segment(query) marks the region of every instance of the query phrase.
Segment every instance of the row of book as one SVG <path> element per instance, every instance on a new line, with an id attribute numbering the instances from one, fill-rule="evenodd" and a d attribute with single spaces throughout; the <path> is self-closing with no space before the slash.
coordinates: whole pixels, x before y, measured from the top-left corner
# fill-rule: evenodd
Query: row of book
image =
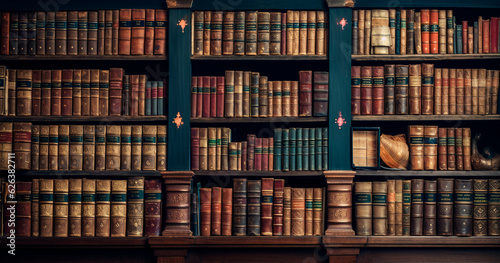
<path id="1" fill-rule="evenodd" d="M 422 64 L 400 65 L 389 64 L 382 66 L 352 66 L 351 71 L 352 84 L 351 111 L 352 115 L 387 115 L 391 114 L 442 115 L 477 115 L 498 114 L 498 100 L 500 81 L 500 70 L 474 69 L 434 68 L 434 64 Z"/>
<path id="2" fill-rule="evenodd" d="M 328 128 L 292 128 L 288 129 L 274 128 L 274 137 L 268 138 L 259 138 L 254 134 L 247 134 L 247 141 L 239 142 L 231 142 L 231 128 L 211 128 L 191 128 L 191 170 L 228 171 L 301 171 L 328 170 Z"/>
<path id="3" fill-rule="evenodd" d="M 147 81 L 147 75 L 125 75 L 124 68 L 110 68 L 109 70 L 89 69 L 35 70 L 25 69 L 8 69 L 4 66 L 0 66 L 0 115 L 19 116 L 129 116 L 164 115 L 166 88 L 163 81 Z"/>
<path id="4" fill-rule="evenodd" d="M 0 127 L 0 170 L 9 170 L 9 153 L 15 153 L 15 166 L 17 170 L 99 170 L 166 170 L 167 146 L 167 130 L 166 125 L 121 125 L 33 125 L 29 123 L 13 122 L 1 122 Z"/>
<path id="5" fill-rule="evenodd" d="M 166 41 L 167 11 L 160 9 L 121 9 L 119 10 L 75 11 L 68 11 L 46 12 L 42 11 L 32 12 L 2 12 L 0 22 L 0 55 L 166 55 Z"/>
<path id="6" fill-rule="evenodd" d="M 192 227 L 194 235 L 209 236 L 321 236 L 324 228 L 323 216 L 324 212 L 323 202 L 324 198 L 323 188 L 297 188 L 285 187 L 285 179 L 263 178 L 259 180 L 248 180 L 244 178 L 235 178 L 233 182 L 233 188 L 214 187 L 210 188 L 199 188 L 192 196 Z"/>
<path id="7" fill-rule="evenodd" d="M 162 187 L 161 180 L 157 179 L 146 180 L 142 177 L 130 177 L 125 180 L 89 179 L 35 179 L 31 181 L 15 182 L 15 194 L 8 194 L 11 188 L 6 181 L 0 184 L 0 192 L 4 191 L 5 199 L 1 202 L 2 195 L 0 195 L 0 205 L 4 207 L 0 210 L 3 214 L 1 230 L 5 236 L 10 236 L 15 231 L 14 236 L 53 237 L 118 237 L 157 236 L 161 235 Z M 14 222 L 10 221 L 12 213 L 16 216 Z M 4 178 L 0 178 L 1 183 Z"/>
<path id="8" fill-rule="evenodd" d="M 416 13 L 414 9 L 394 9 L 384 10 L 380 9 L 366 10 L 353 10 L 352 54 L 362 55 L 377 54 L 465 54 L 498 53 L 500 45 L 499 36 L 499 26 L 500 20 L 497 16 L 487 20 L 479 16 L 478 20 L 471 23 L 467 21 L 458 22 L 453 14 L 453 10 L 423 9 Z"/>
<path id="9" fill-rule="evenodd" d="M 410 161 L 411 170 L 464 170 L 468 171 L 472 170 L 471 161 L 471 128 L 441 128 L 437 126 L 409 125 L 408 128 L 408 134 Z"/>
<path id="10" fill-rule="evenodd" d="M 270 81 L 267 76 L 261 76 L 259 72 L 241 71 L 225 71 L 225 77 L 207 76 L 192 77 L 191 110 L 192 117 L 296 117 L 327 116 L 328 110 L 329 72 L 307 71 L 299 71 L 299 81 Z"/>
<path id="11" fill-rule="evenodd" d="M 435 180 L 413 179 L 404 180 L 400 179 L 383 181 L 363 182 L 356 182 L 354 188 L 355 218 L 356 235 L 397 236 L 471 236 L 500 235 L 500 216 L 498 212 L 500 208 L 500 179 L 465 179 L 439 178 Z"/>
<path id="12" fill-rule="evenodd" d="M 325 55 L 327 47 L 327 18 L 324 11 L 295 11 L 289 10 L 285 12 L 237 11 L 194 11 L 192 15 L 192 55 L 246 55 L 250 56 L 261 55 Z"/>

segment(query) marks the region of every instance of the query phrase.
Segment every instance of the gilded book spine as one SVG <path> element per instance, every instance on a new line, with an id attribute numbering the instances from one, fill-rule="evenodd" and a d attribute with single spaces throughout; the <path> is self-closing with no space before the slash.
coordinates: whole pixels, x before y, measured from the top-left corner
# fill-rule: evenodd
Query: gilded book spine
<path id="1" fill-rule="evenodd" d="M 127 236 L 143 236 L 144 216 L 144 194 L 145 182 L 144 177 L 129 177 L 127 184 L 127 201 L 128 199 L 127 208 Z"/>
<path id="2" fill-rule="evenodd" d="M 383 181 L 383 182 L 372 182 L 373 192 L 372 208 L 373 216 L 373 235 L 378 236 L 383 236 L 387 235 L 387 192 L 387 182 Z"/>
<path id="3" fill-rule="evenodd" d="M 423 236 L 423 228 L 424 206 L 424 179 L 412 179 L 411 184 L 411 211 L 410 232 L 411 236 Z"/>
<path id="4" fill-rule="evenodd" d="M 112 180 L 111 191 L 111 203 L 110 226 L 111 224 L 110 235 L 112 237 L 125 237 L 126 231 L 127 202 L 127 180 Z"/>
<path id="5" fill-rule="evenodd" d="M 484 236 L 488 234 L 488 212 L 487 214 L 488 208 L 488 179 L 473 179 L 473 188 L 474 193 L 473 198 L 473 236 Z"/>
<path id="6" fill-rule="evenodd" d="M 356 221 L 355 226 L 357 236 L 358 235 L 372 235 L 373 231 L 372 230 L 372 182 L 356 182 L 354 189 L 354 197 Z"/>
<path id="7" fill-rule="evenodd" d="M 143 125 L 142 142 L 142 170 L 156 170 L 157 163 L 156 159 L 157 155 L 157 126 L 153 125 Z"/>
<path id="8" fill-rule="evenodd" d="M 454 196 L 454 212 L 453 216 L 454 220 L 454 234 L 457 236 L 472 236 L 473 214 L 473 179 L 455 179 Z"/>
<path id="9" fill-rule="evenodd" d="M 40 179 L 40 199 L 39 203 L 40 207 L 40 213 L 39 217 L 40 223 L 40 237 L 53 237 L 53 228 L 54 206 L 54 179 Z"/>
<path id="10" fill-rule="evenodd" d="M 69 189 L 69 179 L 54 179 L 54 217 L 53 219 L 54 237 L 68 237 L 68 203 L 69 197 L 68 199 Z"/>
<path id="11" fill-rule="evenodd" d="M 453 235 L 453 199 L 454 179 L 442 178 L 437 178 L 437 191 L 438 195 L 437 202 L 437 235 L 446 236 Z"/>
<path id="12" fill-rule="evenodd" d="M 69 166 L 70 170 L 83 170 L 83 166 L 84 144 L 84 125 L 70 125 L 69 128 Z"/>
<path id="13" fill-rule="evenodd" d="M 412 200 L 411 189 L 412 181 L 410 180 L 403 180 L 402 187 L 403 202 L 402 211 L 402 235 L 405 236 L 409 236 L 411 232 L 411 204 Z"/>
<path id="14" fill-rule="evenodd" d="M 144 236 L 160 236 L 161 232 L 161 215 L 162 207 L 161 209 L 162 191 L 162 185 L 161 180 L 157 179 L 153 179 L 149 180 L 145 180 L 145 184 L 144 199 L 145 197 L 144 206 L 144 211 L 145 215 L 144 224 Z"/>
<path id="15" fill-rule="evenodd" d="M 110 237 L 110 218 L 111 206 L 110 208 L 111 200 L 111 180 L 101 180 L 97 179 L 96 182 L 95 218 L 95 233 L 96 237 Z"/>
<path id="16" fill-rule="evenodd" d="M 424 126 L 424 170 L 437 170 L 438 148 L 438 126 Z"/>
<path id="17" fill-rule="evenodd" d="M 97 125 L 95 128 L 95 170 L 105 170 L 106 148 L 106 126 L 102 125 Z"/>
<path id="18" fill-rule="evenodd" d="M 396 114 L 408 114 L 408 83 L 409 65 L 396 65 L 395 68 L 395 110 Z"/>
<path id="19" fill-rule="evenodd" d="M 69 223 L 69 237 L 81 237 L 82 235 L 82 179 L 71 178 L 73 179 L 69 179 L 69 215 L 68 213 L 69 220 L 68 225 Z"/>
<path id="20" fill-rule="evenodd" d="M 437 195 L 437 184 L 436 180 L 424 180 L 424 207 L 423 230 L 423 235 L 430 236 L 436 236 L 436 205 Z"/>

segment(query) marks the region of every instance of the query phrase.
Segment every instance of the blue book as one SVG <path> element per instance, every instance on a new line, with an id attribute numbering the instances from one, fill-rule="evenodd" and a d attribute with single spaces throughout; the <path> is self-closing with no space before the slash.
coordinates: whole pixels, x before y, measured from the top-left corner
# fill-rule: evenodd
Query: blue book
<path id="1" fill-rule="evenodd" d="M 309 170 L 309 128 L 303 128 L 302 145 L 303 145 L 302 149 L 302 153 L 303 165 L 302 170 L 306 171 Z"/>
<path id="2" fill-rule="evenodd" d="M 146 116 L 150 116 L 151 114 L 151 99 L 152 85 L 152 81 L 147 81 L 146 84 L 146 91 L 145 102 L 145 114 Z"/>
<path id="3" fill-rule="evenodd" d="M 397 10 L 396 13 L 396 25 L 395 48 L 395 53 L 398 54 L 402 54 L 400 53 L 401 33 L 401 10 Z M 368 37 L 370 36 L 366 36 L 364 37 Z"/>
<path id="4" fill-rule="evenodd" d="M 322 137 L 322 128 L 316 128 L 316 133 L 315 138 L 316 142 L 315 147 L 315 156 L 316 170 L 322 170 L 322 142 L 323 144 Z"/>
<path id="5" fill-rule="evenodd" d="M 289 131 L 289 137 L 290 135 L 289 142 L 289 160 L 290 158 L 289 165 L 290 165 L 289 168 L 290 171 L 295 171 L 296 169 L 296 128 L 290 128 Z"/>
<path id="6" fill-rule="evenodd" d="M 457 33 L 456 35 L 457 49 L 457 54 L 463 54 L 462 35 L 462 25 L 456 25 L 456 29 Z"/>
<path id="7" fill-rule="evenodd" d="M 156 81 L 151 81 L 151 115 L 155 116 L 158 115 L 158 108 L 157 104 L 158 100 L 158 82 Z"/>
<path id="8" fill-rule="evenodd" d="M 282 129 L 280 128 L 275 128 L 274 131 L 274 161 L 273 165 L 274 167 L 274 171 L 281 171 L 282 169 L 282 158 L 281 154 L 282 150 Z"/>
<path id="9" fill-rule="evenodd" d="M 282 170 L 285 171 L 289 171 L 289 129 L 283 129 L 282 136 L 282 157 L 283 163 Z"/>
<path id="10" fill-rule="evenodd" d="M 322 146 L 323 146 L 322 151 L 323 158 L 322 156 L 323 163 L 322 168 L 324 170 L 328 170 L 328 136 L 328 128 L 322 128 L 322 137 L 323 141 Z"/>
<path id="11" fill-rule="evenodd" d="M 315 152 L 316 148 L 315 140 L 316 130 L 315 128 L 310 128 L 309 135 L 309 170 L 314 171 L 312 170 L 316 170 L 316 167 L 315 162 L 316 156 Z"/>
<path id="12" fill-rule="evenodd" d="M 158 110 L 157 111 L 157 115 L 164 115 L 164 99 L 165 101 L 164 82 L 162 81 L 157 81 L 158 93 L 158 99 L 157 106 Z"/>
<path id="13" fill-rule="evenodd" d="M 296 128 L 296 170 L 298 171 L 302 171 L 303 160 L 302 155 L 302 151 L 303 151 L 302 147 L 303 147 L 302 143 L 303 129 L 301 128 Z"/>

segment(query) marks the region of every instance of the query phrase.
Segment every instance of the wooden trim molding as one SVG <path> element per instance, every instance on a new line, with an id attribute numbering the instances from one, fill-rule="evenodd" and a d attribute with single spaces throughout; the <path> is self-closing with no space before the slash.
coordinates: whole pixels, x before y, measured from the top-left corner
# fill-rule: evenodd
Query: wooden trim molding
<path id="1" fill-rule="evenodd" d="M 164 208 L 166 212 L 165 215 L 165 228 L 161 235 L 166 236 L 191 236 L 192 234 L 190 227 L 190 186 L 194 173 L 191 171 L 167 171 L 161 173 L 164 180 L 165 188 L 165 203 Z"/>
<path id="2" fill-rule="evenodd" d="M 325 171 L 324 173 L 327 183 L 327 229 L 324 236 L 332 235 L 339 236 L 351 236 L 355 234 L 352 228 L 352 189 L 353 179 L 356 173 L 355 171 Z"/>
<path id="3" fill-rule="evenodd" d="M 354 1 L 352 0 L 326 0 L 327 4 L 329 8 L 347 7 L 353 8 L 354 6 Z"/>
<path id="4" fill-rule="evenodd" d="M 167 0 L 167 6 L 169 9 L 174 8 L 191 8 L 193 0 Z"/>

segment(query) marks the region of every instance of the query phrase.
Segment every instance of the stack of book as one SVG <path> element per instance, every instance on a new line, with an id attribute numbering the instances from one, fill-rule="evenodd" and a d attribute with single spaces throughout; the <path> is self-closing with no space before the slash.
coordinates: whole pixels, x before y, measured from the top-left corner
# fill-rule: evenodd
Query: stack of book
<path id="1" fill-rule="evenodd" d="M 242 71 L 225 71 L 225 77 L 207 76 L 192 77 L 191 117 L 310 117 L 328 116 L 328 108 L 329 76 L 328 72 L 299 71 L 299 81 L 270 81 L 267 76 L 261 76 L 258 72 Z"/>
<path id="2" fill-rule="evenodd" d="M 323 234 L 324 216 L 324 202 L 324 188 L 297 188 L 285 187 L 285 179 L 264 178 L 260 180 L 248 180 L 244 178 L 233 179 L 233 188 L 214 187 L 210 188 L 199 188 L 193 193 L 192 218 L 192 227 L 194 235 L 209 236 L 318 236 Z"/>
<path id="3" fill-rule="evenodd" d="M 160 236 L 162 223 L 161 218 L 162 204 L 161 180 L 157 179 L 146 180 L 142 177 L 130 177 L 126 180 L 88 179 L 32 179 L 32 181 L 17 182 L 15 194 L 5 196 L 3 214 L 3 225 L 1 229 L 4 235 L 9 236 L 15 229 L 15 236 L 52 237 L 121 237 Z M 11 217 L 11 202 L 17 201 L 15 212 L 15 222 L 8 221 Z M 0 189 L 6 192 L 10 189 L 8 182 L 2 182 Z M 0 183 L 4 180 L 0 177 Z"/>
<path id="4" fill-rule="evenodd" d="M 352 84 L 351 111 L 352 115 L 388 115 L 392 114 L 437 115 L 479 115 L 498 114 L 499 82 L 500 70 L 474 69 L 434 68 L 434 64 L 422 64 L 400 65 L 389 64 L 382 66 L 352 66 L 351 71 Z"/>
<path id="5" fill-rule="evenodd" d="M 465 179 L 439 178 L 435 180 L 413 179 L 403 180 L 399 179 L 383 181 L 363 182 L 356 182 L 354 187 L 355 217 L 355 229 L 357 235 L 394 236 L 471 236 L 500 235 L 498 210 L 500 209 L 500 179 Z"/>
<path id="6" fill-rule="evenodd" d="M 153 9 L 121 9 L 119 10 L 75 11 L 2 12 L 0 22 L 0 55 L 166 55 L 166 32 L 167 10 Z"/>
<path id="7" fill-rule="evenodd" d="M 165 81 L 148 81 L 146 75 L 125 75 L 124 68 L 110 68 L 109 70 L 89 69 L 35 70 L 27 69 L 8 69 L 4 66 L 0 66 L 0 115 L 19 116 L 130 116 L 161 115 L 166 114 L 164 109 L 166 93 Z"/>
<path id="8" fill-rule="evenodd" d="M 250 56 L 261 55 L 325 55 L 327 47 L 327 16 L 324 11 L 295 11 L 289 10 L 285 12 L 234 11 L 194 11 L 192 17 L 192 54 L 197 56 L 206 55 L 246 55 Z"/>
<path id="9" fill-rule="evenodd" d="M 239 142 L 231 142 L 231 128 L 191 128 L 191 170 L 228 171 L 301 171 L 328 170 L 328 128 L 294 128 L 286 129 L 278 128 L 274 129 L 274 138 L 257 138 L 255 134 L 247 134 L 247 141 Z"/>
<path id="10" fill-rule="evenodd" d="M 467 21 L 458 22 L 453 14 L 453 10 L 423 9 L 416 13 L 414 9 L 392 9 L 386 10 L 374 9 L 372 10 L 353 10 L 352 54 L 358 55 L 381 54 L 476 54 L 499 53 L 500 44 L 499 37 L 499 29 L 500 17 L 494 17 L 490 19 L 483 19 L 481 15 L 472 24 Z"/>
<path id="11" fill-rule="evenodd" d="M 9 153 L 15 153 L 16 159 L 16 169 L 21 170 L 84 170 L 88 171 L 95 170 L 99 171 L 106 170 L 147 170 L 152 171 L 157 170 L 162 171 L 166 170 L 167 150 L 167 125 L 121 125 L 33 125 L 28 122 L 24 123 L 18 122 L 1 122 L 0 127 L 0 170 L 8 170 Z"/>

